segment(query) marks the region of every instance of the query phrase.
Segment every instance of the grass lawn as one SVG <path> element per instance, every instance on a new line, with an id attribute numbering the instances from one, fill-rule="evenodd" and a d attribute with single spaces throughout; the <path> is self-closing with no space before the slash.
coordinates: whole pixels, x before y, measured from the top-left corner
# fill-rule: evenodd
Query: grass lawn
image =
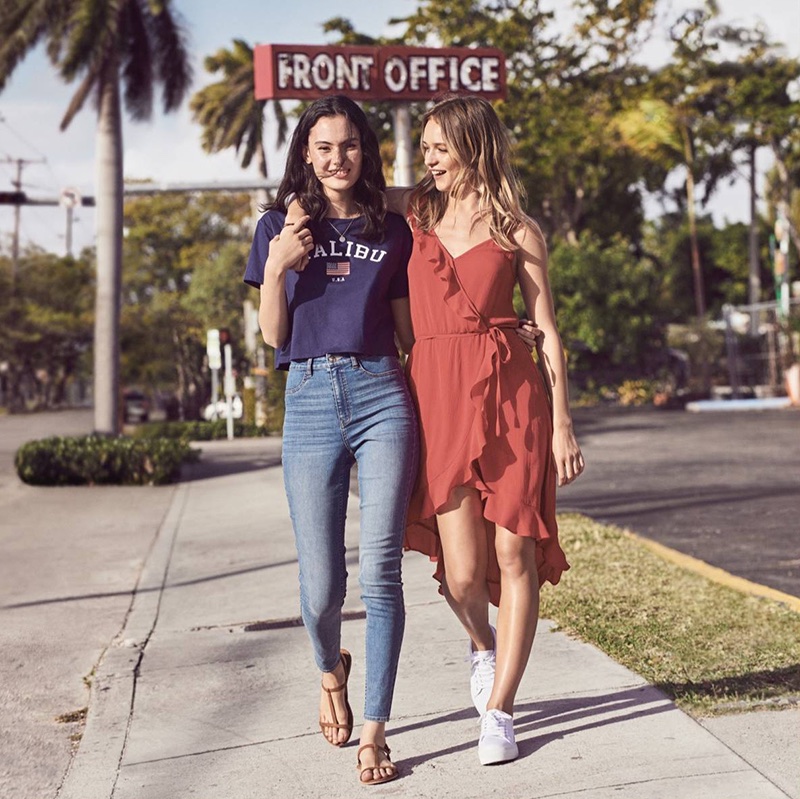
<path id="1" fill-rule="evenodd" d="M 668 694 L 682 709 L 699 716 L 764 707 L 780 707 L 800 701 L 800 614 L 772 600 L 749 596 L 668 562 L 623 531 L 576 514 L 560 515 L 560 541 L 572 567 L 557 587 L 547 586 L 542 592 L 541 616 L 554 620 L 561 630 L 591 643 Z"/>

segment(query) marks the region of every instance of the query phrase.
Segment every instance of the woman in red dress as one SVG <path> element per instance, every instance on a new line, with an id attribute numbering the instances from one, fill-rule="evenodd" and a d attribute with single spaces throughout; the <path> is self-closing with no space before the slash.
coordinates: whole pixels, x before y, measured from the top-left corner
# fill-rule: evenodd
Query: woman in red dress
<path id="1" fill-rule="evenodd" d="M 406 546 L 435 558 L 442 592 L 470 637 L 472 699 L 482 719 L 479 753 L 481 764 L 501 763 L 518 757 L 513 728 L 513 702 L 534 642 L 541 582 L 557 583 L 568 564 L 558 542 L 555 509 L 556 484 L 569 484 L 583 471 L 584 463 L 573 429 L 569 406 L 565 358 L 556 323 L 548 277 L 546 245 L 539 227 L 521 211 L 522 188 L 511 164 L 508 134 L 490 104 L 480 97 L 446 97 L 424 115 L 422 147 L 427 173 L 415 190 L 389 190 L 390 207 L 406 213 L 415 239 L 408 270 L 411 310 L 415 341 L 406 370 L 419 414 L 421 438 L 420 472 L 409 510 Z M 523 340 L 512 332 L 519 326 L 511 298 L 518 281 L 528 314 L 542 333 L 537 346 L 547 386 Z M 498 604 L 496 631 L 489 623 L 488 603 Z"/>

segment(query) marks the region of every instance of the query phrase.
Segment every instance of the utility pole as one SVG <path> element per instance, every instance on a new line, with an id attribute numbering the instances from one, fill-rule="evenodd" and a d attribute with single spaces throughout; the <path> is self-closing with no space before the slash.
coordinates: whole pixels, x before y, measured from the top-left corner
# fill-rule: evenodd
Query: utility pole
<path id="1" fill-rule="evenodd" d="M 758 246 L 758 221 L 756 203 L 757 199 L 756 182 L 756 142 L 751 142 L 749 150 L 749 180 L 750 202 L 749 245 L 749 259 L 748 300 L 750 305 L 754 305 L 761 301 L 761 294 L 760 268 Z M 750 334 L 755 337 L 758 333 L 758 316 L 756 312 L 751 312 Z"/>
<path id="2" fill-rule="evenodd" d="M 15 204 L 14 209 L 14 232 L 12 242 L 12 287 L 16 286 L 16 280 L 19 264 L 19 241 L 21 214 L 21 208 L 20 204 Z M 43 158 L 34 160 L 21 158 L 14 159 L 6 156 L 0 163 L 12 163 L 16 165 L 16 179 L 11 181 L 17 192 L 22 192 L 22 170 L 27 164 L 44 163 L 47 161 Z"/>
<path id="3" fill-rule="evenodd" d="M 394 186 L 410 187 L 415 184 L 414 178 L 410 108 L 408 103 L 396 103 L 393 109 L 393 120 L 396 148 L 396 156 L 394 166 Z"/>
<path id="4" fill-rule="evenodd" d="M 82 205 L 82 199 L 78 191 L 72 188 L 66 188 L 62 190 L 60 198 L 60 205 L 66 209 L 66 256 L 72 257 L 72 237 L 73 219 L 74 207 Z"/>

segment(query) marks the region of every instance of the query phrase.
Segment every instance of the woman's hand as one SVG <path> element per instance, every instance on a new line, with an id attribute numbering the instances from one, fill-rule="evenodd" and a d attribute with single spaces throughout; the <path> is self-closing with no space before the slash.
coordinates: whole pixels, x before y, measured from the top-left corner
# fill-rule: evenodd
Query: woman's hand
<path id="1" fill-rule="evenodd" d="M 537 345 L 539 337 L 543 335 L 543 331 L 536 326 L 531 320 L 523 319 L 519 323 L 516 333 L 531 352 L 534 350 Z"/>
<path id="2" fill-rule="evenodd" d="M 287 208 L 287 215 L 284 223 L 284 227 L 288 227 L 301 225 L 305 225 L 310 218 L 305 212 L 297 199 L 293 199 Z M 309 255 L 305 254 L 292 268 L 296 271 L 303 271 L 308 264 L 310 259 Z M 313 235 L 312 237 L 312 246 L 313 244 Z"/>
<path id="3" fill-rule="evenodd" d="M 309 254 L 314 245 L 311 232 L 306 226 L 310 217 L 304 214 L 294 222 L 287 222 L 279 233 L 270 242 L 269 253 L 264 271 L 269 270 L 278 276 L 290 270 L 303 271 L 309 261 Z"/>
<path id="4" fill-rule="evenodd" d="M 558 485 L 563 486 L 573 482 L 583 471 L 585 467 L 584 459 L 574 433 L 571 422 L 563 424 L 555 424 L 553 434 L 553 454 L 558 476 Z"/>

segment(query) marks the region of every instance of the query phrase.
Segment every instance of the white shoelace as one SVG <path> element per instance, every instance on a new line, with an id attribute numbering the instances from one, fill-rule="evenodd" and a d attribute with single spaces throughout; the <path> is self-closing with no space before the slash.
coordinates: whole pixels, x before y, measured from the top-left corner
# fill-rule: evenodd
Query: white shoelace
<path id="1" fill-rule="evenodd" d="M 482 691 L 492 686 L 495 672 L 495 658 L 493 654 L 480 657 L 472 656 L 472 674 L 478 685 L 478 689 Z"/>
<path id="2" fill-rule="evenodd" d="M 498 712 L 490 709 L 483 718 L 481 737 L 488 736 L 497 737 L 501 737 L 508 741 L 514 741 L 513 726 L 513 717 L 506 717 Z"/>

